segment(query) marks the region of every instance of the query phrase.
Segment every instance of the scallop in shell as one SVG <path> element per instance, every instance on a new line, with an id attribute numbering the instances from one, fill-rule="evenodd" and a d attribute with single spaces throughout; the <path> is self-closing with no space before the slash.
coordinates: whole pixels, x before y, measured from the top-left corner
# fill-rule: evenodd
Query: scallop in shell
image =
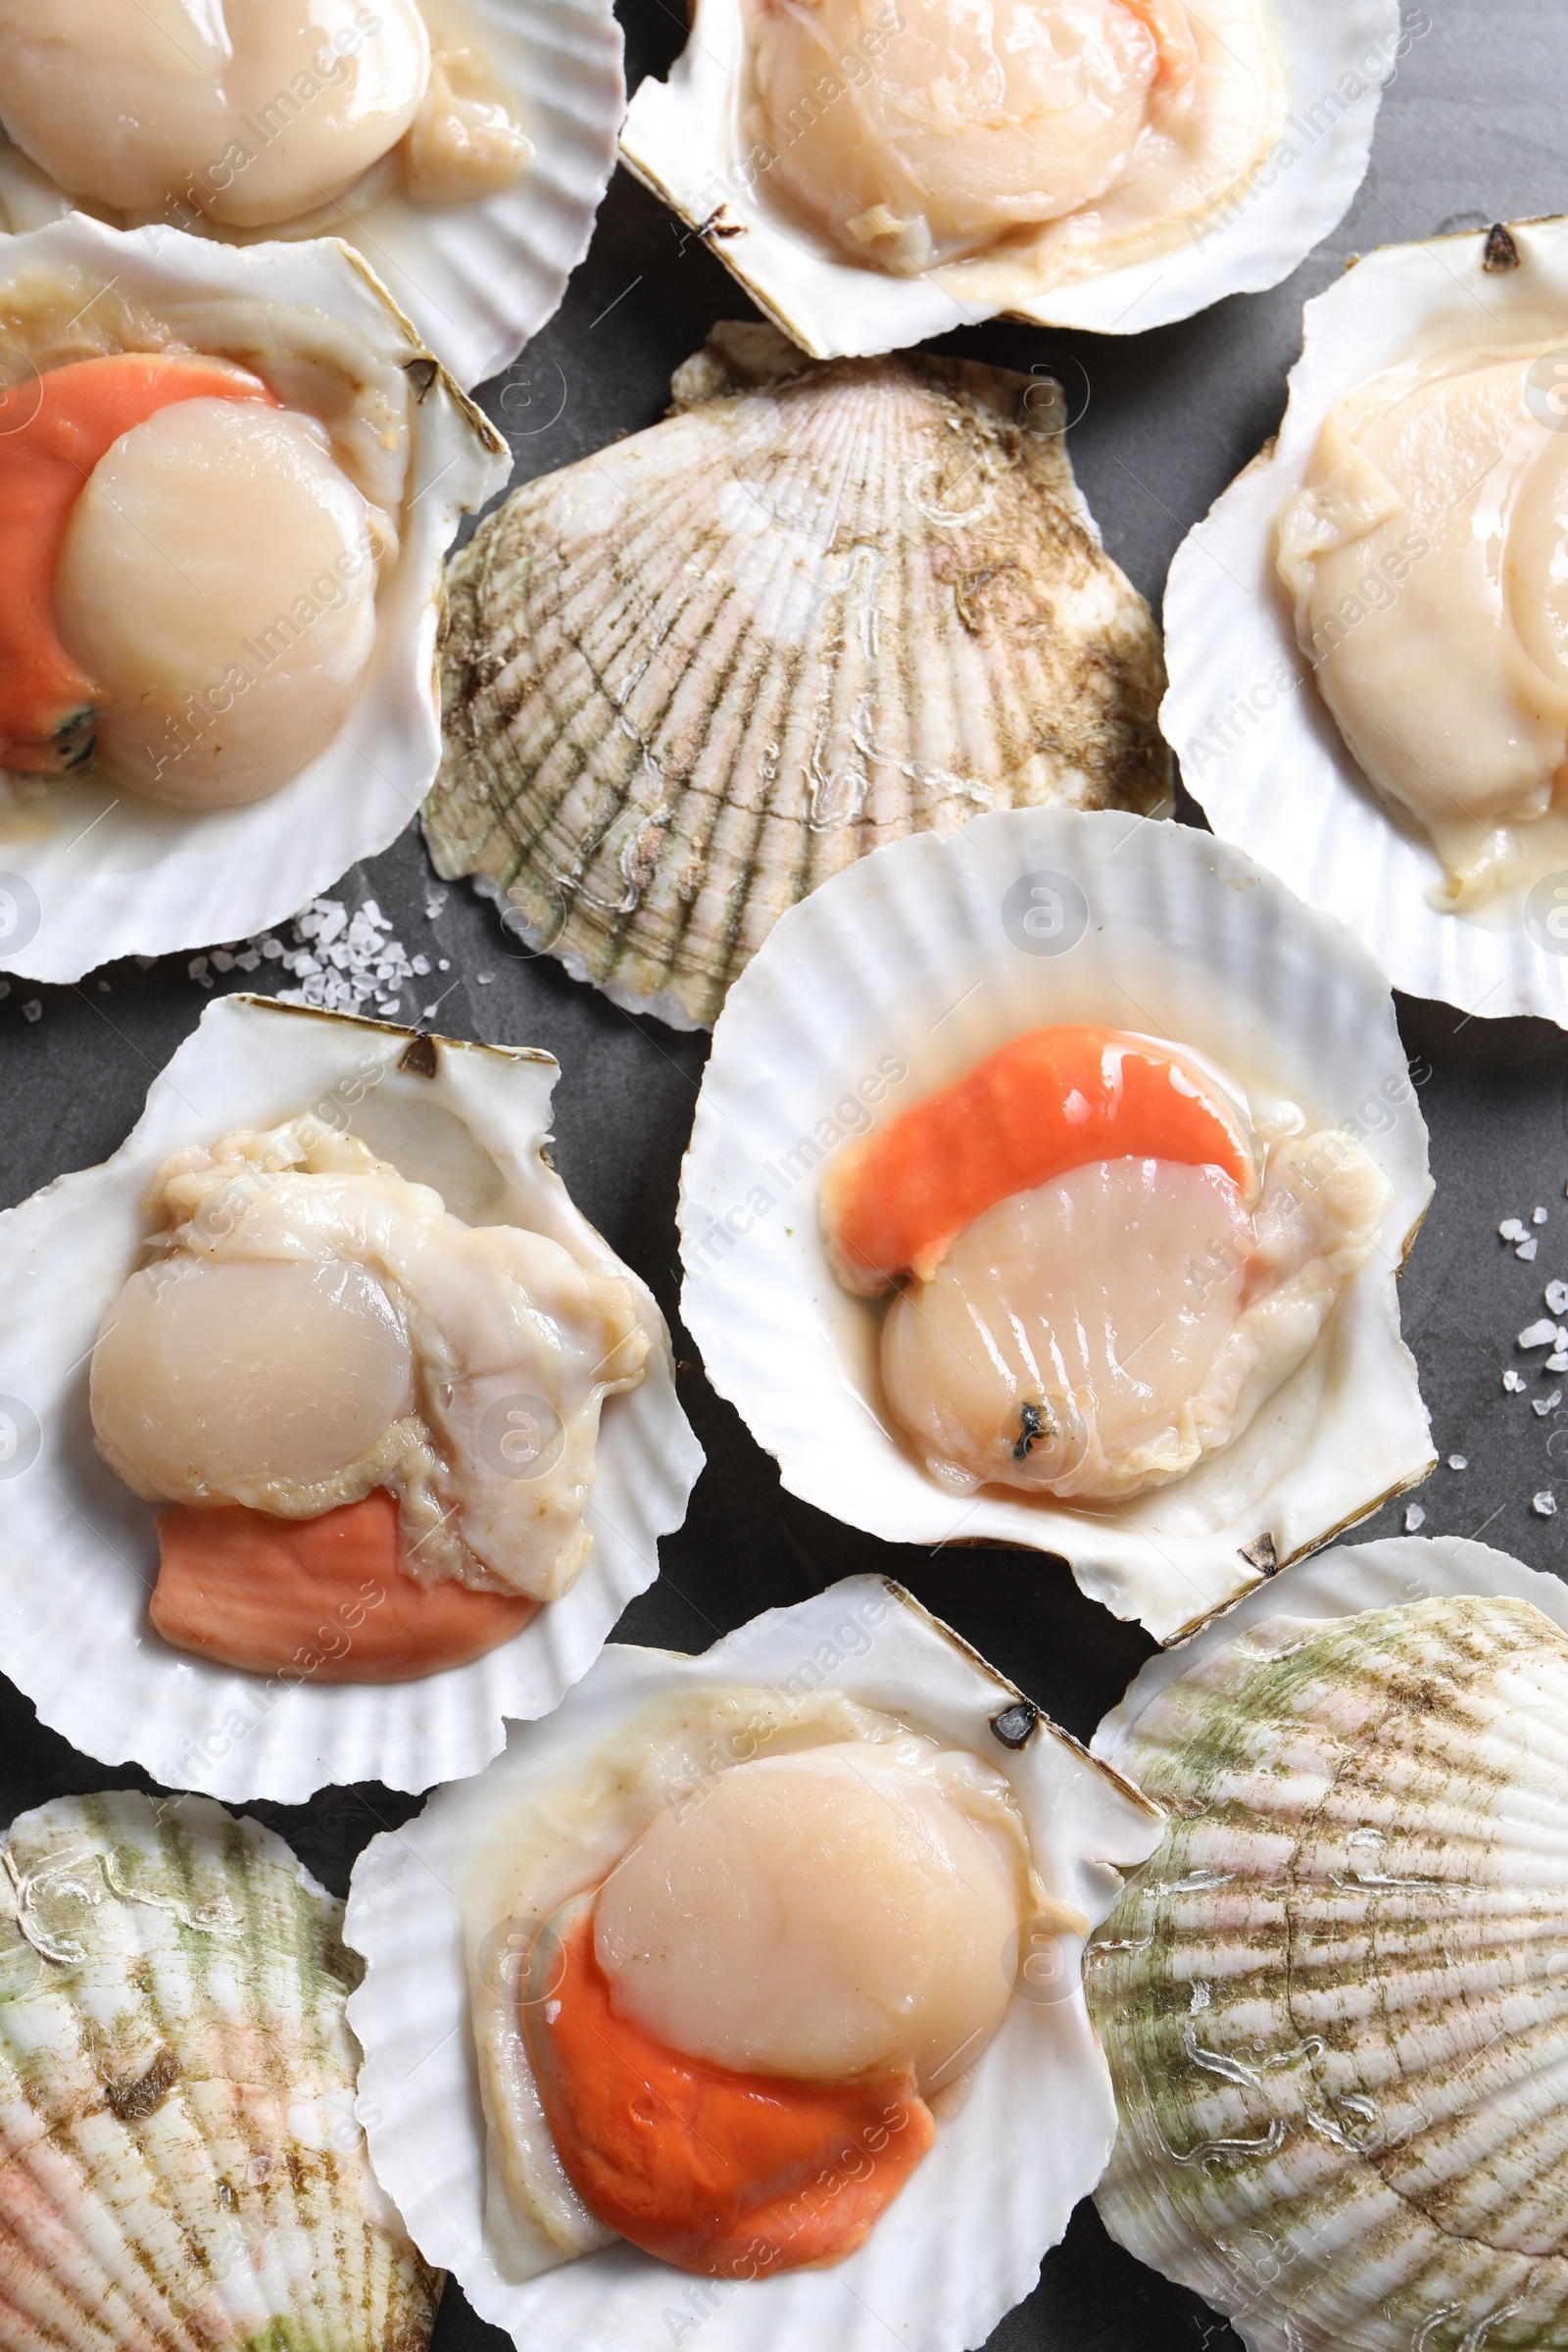
<path id="1" fill-rule="evenodd" d="M 159 0 L 156 9 L 125 10 L 114 0 L 9 0 L 0 9 L 0 229 L 20 233 L 62 216 L 76 203 L 121 227 L 154 224 L 228 241 L 342 237 L 366 260 L 428 346 L 466 390 L 504 368 L 553 314 L 586 246 L 612 169 L 625 99 L 621 35 L 608 0 L 392 0 L 379 12 L 350 0 Z"/>
<path id="2" fill-rule="evenodd" d="M 1563 1911 L 1568 1856 L 1560 1797 L 1568 1656 L 1561 1587 L 1481 1547 L 1394 1542 L 1325 1558 L 1303 1573 L 1319 1587 L 1298 1618 L 1290 1591 L 1248 1602 L 1241 1630 L 1217 1626 L 1192 1662 L 1164 1660 L 1096 1738 L 1170 1812 L 1163 1843 L 1123 1895 L 1089 1955 L 1089 1998 L 1115 2078 L 1121 2130 L 1097 2201 L 1113 2236 L 1230 2315 L 1253 2352 L 1430 2352 L 1557 2340 L 1568 2304 L 1562 2213 Z"/>
<path id="3" fill-rule="evenodd" d="M 1163 672 L 1150 611 L 1105 554 L 1070 475 L 1056 385 L 962 362 L 919 357 L 811 368 L 771 329 L 729 325 L 675 376 L 675 416 L 613 449 L 524 486 L 481 529 L 453 565 L 443 666 L 445 756 L 424 827 L 439 871 L 479 874 L 511 900 L 510 923 L 621 1003 L 686 1027 L 710 1023 L 729 985 L 786 907 L 868 850 L 912 831 L 948 832 L 988 808 L 1042 804 L 1166 812 L 1169 763 L 1152 719 Z"/>
<path id="4" fill-rule="evenodd" d="M 73 981 L 99 962 L 253 934 L 285 917 L 402 829 L 437 768 L 439 733 L 433 656 L 446 552 L 461 519 L 505 479 L 506 446 L 437 364 L 358 257 L 336 242 L 237 250 L 160 229 L 122 233 L 82 215 L 0 243 L 0 517 L 6 572 L 20 591 L 0 613 L 0 965 L 41 980 Z"/>
<path id="5" fill-rule="evenodd" d="M 1373 251 L 1309 305 L 1281 432 L 1188 535 L 1173 564 L 1164 609 L 1171 681 L 1160 718 L 1210 824 L 1361 936 L 1399 989 L 1492 1018 L 1534 1013 L 1568 1027 L 1568 967 L 1561 949 L 1568 831 L 1563 807 L 1568 693 L 1556 572 L 1563 500 L 1562 352 L 1568 337 L 1568 223 L 1552 219 Z"/>
<path id="6" fill-rule="evenodd" d="M 143 1117 L 112 1160 L 62 1179 L 0 1219 L 0 1276 L 13 1302 L 0 1348 L 0 1424 L 10 1439 L 0 1574 L 8 1607 L 0 1662 L 52 1727 L 108 1762 L 133 1758 L 165 1785 L 300 1802 L 319 1786 L 370 1779 L 412 1788 L 477 1770 L 504 1742 L 504 1720 L 547 1712 L 591 1663 L 628 1600 L 658 1576 L 658 1538 L 681 1522 L 703 1457 L 676 1398 L 668 1337 L 654 1298 L 582 1216 L 546 1157 L 557 1065 L 548 1054 L 432 1038 L 360 1019 L 234 996 L 215 1002 L 151 1090 Z M 262 1583 L 260 1561 L 213 1623 L 220 1540 L 207 1506 L 255 1503 L 255 1512 L 217 1512 L 224 1527 L 305 1520 L 302 1535 L 342 1523 L 339 1505 L 390 1506 L 428 1441 L 445 1459 L 431 1521 L 383 1567 L 337 1584 L 331 1557 L 296 1554 L 298 1582 Z M 480 1609 L 479 1640 L 432 1671 L 420 1627 L 390 1680 L 362 1671 L 403 1612 L 430 1592 Z M 300 1164 L 292 1147 L 238 1163 L 216 1143 L 283 1148 L 308 1124 L 328 1157 L 315 1183 L 334 1235 L 307 1232 L 266 1169 Z M 376 1176 L 356 1200 L 354 1160 L 388 1176 L 416 1288 L 406 1314 L 354 1232 L 377 1229 Z M 266 1490 L 238 1486 L 221 1449 L 276 1448 Z M 185 1515 L 193 1590 L 166 1541 L 168 1501 L 205 1506 Z M 236 1297 L 222 1282 L 301 1273 L 307 1288 Z M 171 1187 L 197 1185 L 178 1235 L 158 1231 Z M 556 1566 L 504 1589 L 537 1535 Z M 246 1610 L 270 1590 L 273 1636 L 258 1650 Z M 531 1256 L 555 1289 L 512 1288 L 508 1265 Z M 463 1529 L 505 1572 L 475 1579 Z M 582 1364 L 603 1322 L 616 1361 Z M 411 1424 L 408 1348 L 422 1366 Z M 325 1456 L 300 1460 L 324 1432 Z M 311 1333 L 300 1364 L 294 1328 Z"/>
<path id="7" fill-rule="evenodd" d="M 1413 1362 L 1398 1333 L 1396 1276 L 1431 1193 L 1425 1133 L 1386 983 L 1363 952 L 1237 853 L 1193 830 L 1111 813 L 1024 808 L 979 817 L 951 838 L 910 837 L 841 873 L 782 920 L 732 992 L 716 1027 L 681 1182 L 683 1314 L 713 1387 L 733 1401 L 794 1494 L 887 1542 L 1004 1544 L 1061 1555 L 1089 1593 L 1169 1641 L 1427 1474 L 1435 1459 Z M 858 1285 L 843 1281 L 842 1177 L 880 1197 L 878 1149 L 1012 1055 L 1026 1124 L 1054 1099 L 1063 1144 L 1053 1170 L 1018 1170 L 996 1126 L 961 1116 L 956 1134 L 980 1180 L 927 1281 L 918 1245 Z M 1098 1106 L 1133 1105 L 1140 1065 L 1162 1102 L 1212 1103 L 1218 1129 L 1243 1141 L 1241 1189 L 1219 1174 L 1230 1142 L 1178 1149 L 1098 1126 Z M 1285 1222 L 1310 1250 L 1313 1297 L 1282 1287 L 1258 1257 L 1275 1179 L 1309 1210 Z M 1080 1076 L 1036 1084 L 1031 1040 L 1078 1054 Z M 887 1304 L 866 1295 L 903 1268 L 916 1276 Z M 1257 1355 L 1243 1335 L 1255 1313 L 1272 1336 Z M 926 1202 L 918 1168 L 901 1199 Z M 1212 1315 L 1199 1357 L 1184 1349 Z M 983 1446 L 956 1442 L 955 1415 Z"/>
<path id="8" fill-rule="evenodd" d="M 615 1644 L 547 1722 L 514 1728 L 506 1754 L 477 1778 L 435 1794 L 417 1823 L 372 1842 L 356 1864 L 347 1933 L 368 1963 L 351 2018 L 366 2053 L 360 2086 L 373 2161 L 425 2254 L 453 2272 L 475 2310 L 522 2345 L 558 2338 L 587 2352 L 651 2352 L 699 2328 L 715 2352 L 755 2352 L 783 2343 L 867 2352 L 893 2329 L 913 2352 L 951 2352 L 979 2342 L 1035 2283 L 1040 2260 L 1102 2169 L 1114 2121 L 1076 1969 L 1081 1938 L 1159 1834 L 1152 1812 L 1119 1777 L 1099 1767 L 895 1584 L 858 1576 L 795 1607 L 767 1612 L 693 1659 Z M 981 1935 L 975 1955 L 997 2030 L 931 2098 L 930 2144 L 859 2243 L 827 2267 L 756 2264 L 700 2275 L 616 2238 L 577 2202 L 543 2135 L 536 2078 L 520 2042 L 521 1962 L 540 1910 L 596 1884 L 652 1824 L 679 1838 L 748 1778 L 808 1761 L 824 1741 L 858 1759 L 874 1827 L 890 1841 L 931 1816 L 887 1800 L 886 1773 L 910 1751 L 940 1746 L 951 1786 L 964 1780 L 1026 1844 L 1043 1895 L 1031 1920 Z M 698 1907 L 677 1932 L 687 1967 L 670 1985 L 687 2031 L 746 2003 L 754 1978 L 790 2013 L 768 1936 L 746 1932 L 772 1916 L 763 1886 L 753 1909 Z M 858 1879 L 839 1925 L 871 1955 L 857 2005 L 896 2037 L 904 2012 L 884 2007 L 888 1976 L 920 1941 L 921 1903 L 886 1917 L 881 1874 Z M 845 1887 L 843 1858 L 808 1816 L 797 1824 L 798 1900 L 774 1940 L 809 1961 L 824 1886 Z M 791 2215 L 808 2227 L 870 2166 L 861 2158 L 797 2174 Z M 793 2021 L 825 2035 L 846 1991 L 818 1971 Z M 984 1911 L 972 1870 L 950 1889 L 960 1910 Z"/>
<path id="9" fill-rule="evenodd" d="M 707 241 L 769 318 L 820 358 L 899 349 L 999 313 L 1100 332 L 1132 333 L 1188 317 L 1228 295 L 1277 285 L 1341 220 L 1365 172 L 1380 93 L 1408 42 L 1395 0 L 1356 0 L 1327 12 L 1309 0 L 1227 0 L 1199 9 L 1174 0 L 988 0 L 958 13 L 939 0 L 700 0 L 687 49 L 665 83 L 648 79 L 634 95 L 620 142 L 626 164 Z"/>
<path id="10" fill-rule="evenodd" d="M 342 1907 L 314 1883 L 276 1834 L 204 1799 L 160 1800 L 124 1791 L 57 1799 L 15 1820 L 0 1850 L 0 2335 L 19 2352 L 151 2352 L 151 2347 L 307 2345 L 319 2352 L 423 2352 L 442 2282 L 420 2260 L 372 2174 L 353 2109 L 359 2053 L 344 2011 L 361 1970 L 339 1939 Z"/>

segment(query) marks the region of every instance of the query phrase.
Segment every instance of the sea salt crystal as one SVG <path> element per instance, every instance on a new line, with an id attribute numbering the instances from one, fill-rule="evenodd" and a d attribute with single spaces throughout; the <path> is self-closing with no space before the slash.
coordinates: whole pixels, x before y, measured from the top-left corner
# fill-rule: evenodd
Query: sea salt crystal
<path id="1" fill-rule="evenodd" d="M 255 971 L 259 966 L 261 959 L 260 950 L 250 946 L 234 956 L 233 960 L 235 967 L 247 973 Z"/>
<path id="2" fill-rule="evenodd" d="M 1537 1238 L 1533 1236 L 1518 1245 L 1515 1250 L 1516 1257 L 1527 1262 L 1533 1262 L 1538 1252 L 1539 1243 Z"/>
<path id="3" fill-rule="evenodd" d="M 421 954 L 414 956 L 411 960 L 410 969 L 412 974 L 420 977 L 428 975 L 432 967 L 428 957 Z M 1568 1307 L 1568 1291 L 1564 1293 L 1564 1305 Z"/>
<path id="4" fill-rule="evenodd" d="M 1549 1310 L 1555 1315 L 1560 1316 L 1568 1311 L 1568 1284 L 1560 1280 L 1554 1280 L 1546 1286 L 1544 1293 L 1544 1301 Z"/>
<path id="5" fill-rule="evenodd" d="M 437 969 L 441 972 L 448 972 L 452 967 L 450 958 L 443 957 L 438 960 Z"/>
<path id="6" fill-rule="evenodd" d="M 1460 1453 L 1452 1453 L 1447 1458 L 1447 1465 L 1452 1471 L 1461 1472 L 1468 1468 L 1468 1458 Z"/>
<path id="7" fill-rule="evenodd" d="M 1531 1507 L 1536 1514 L 1544 1517 L 1556 1515 L 1557 1506 L 1554 1494 L 1550 1490 L 1539 1492 L 1533 1495 Z"/>
<path id="8" fill-rule="evenodd" d="M 43 1007 L 41 1001 L 36 998 L 24 1003 L 22 1007 L 24 1018 L 30 1023 L 35 1023 L 42 1017 Z"/>
<path id="9" fill-rule="evenodd" d="M 187 967 L 188 975 L 204 987 L 210 988 L 213 984 L 209 973 L 208 958 L 204 956 L 197 956 L 190 960 Z"/>
<path id="10" fill-rule="evenodd" d="M 1545 1358 L 1544 1369 L 1548 1372 L 1556 1373 L 1568 1370 L 1568 1350 L 1558 1348 Z"/>
<path id="11" fill-rule="evenodd" d="M 1515 1345 L 1521 1349 L 1530 1349 L 1558 1344 L 1558 1326 L 1549 1319 L 1541 1319 L 1520 1331 Z"/>
<path id="12" fill-rule="evenodd" d="M 211 951 L 211 961 L 214 968 L 220 973 L 226 973 L 234 967 L 235 957 L 233 954 L 220 946 Z"/>
<path id="13" fill-rule="evenodd" d="M 477 985 L 484 986 L 492 985 L 497 975 L 492 971 L 484 971 L 476 974 Z"/>
<path id="14" fill-rule="evenodd" d="M 424 911 L 426 920 L 434 921 L 446 905 L 449 894 L 447 890 L 426 886 L 424 901 Z"/>
<path id="15" fill-rule="evenodd" d="M 1499 1237 L 1506 1242 L 1517 1243 L 1527 1238 L 1527 1230 L 1517 1217 L 1508 1217 L 1497 1228 Z"/>
<path id="16" fill-rule="evenodd" d="M 1504 1372 L 1502 1376 L 1502 1383 L 1504 1390 L 1513 1393 L 1520 1393 L 1525 1389 L 1526 1383 L 1521 1375 L 1511 1369 Z"/>
<path id="17" fill-rule="evenodd" d="M 1561 1402 L 1562 1391 L 1556 1390 L 1546 1398 L 1532 1399 L 1532 1409 L 1538 1417 L 1544 1417 L 1556 1408 Z"/>
<path id="18" fill-rule="evenodd" d="M 1548 1211 L 1544 1205 L 1537 1205 L 1532 1212 L 1532 1223 L 1537 1226 L 1543 1225 L 1548 1221 Z"/>
<path id="19" fill-rule="evenodd" d="M 1412 1503 L 1405 1510 L 1403 1522 L 1406 1533 L 1414 1533 L 1425 1523 L 1426 1517 L 1425 1508 L 1418 1503 Z"/>

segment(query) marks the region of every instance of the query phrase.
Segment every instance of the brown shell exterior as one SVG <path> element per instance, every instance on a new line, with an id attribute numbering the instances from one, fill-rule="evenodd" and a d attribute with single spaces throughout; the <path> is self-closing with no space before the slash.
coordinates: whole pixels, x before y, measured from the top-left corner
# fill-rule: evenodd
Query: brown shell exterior
<path id="1" fill-rule="evenodd" d="M 785 909 L 867 851 L 915 830 L 950 831 L 986 809 L 1039 805 L 1167 812 L 1170 761 L 1155 725 L 1164 668 L 1150 610 L 1103 552 L 1073 483 L 1054 384 L 959 361 L 912 356 L 808 367 L 773 329 L 725 327 L 676 375 L 676 410 L 662 424 L 518 490 L 453 564 L 442 667 L 446 755 L 423 820 L 438 870 L 484 877 L 507 895 L 513 928 L 616 997 L 686 1026 L 711 1023 L 731 983 Z"/>

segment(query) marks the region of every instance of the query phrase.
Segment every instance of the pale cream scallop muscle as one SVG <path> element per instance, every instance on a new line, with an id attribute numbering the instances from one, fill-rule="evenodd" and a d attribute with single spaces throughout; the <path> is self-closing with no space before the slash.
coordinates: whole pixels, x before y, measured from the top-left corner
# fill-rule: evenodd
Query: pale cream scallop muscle
<path id="1" fill-rule="evenodd" d="M 1294 603 L 1298 637 L 1349 750 L 1371 784 L 1428 832 L 1446 871 L 1436 905 L 1469 906 L 1528 870 L 1528 827 L 1551 808 L 1568 808 L 1568 442 L 1550 401 L 1552 345 L 1441 354 L 1369 382 L 1330 411 L 1304 486 L 1278 517 L 1278 569 Z"/>
<path id="2" fill-rule="evenodd" d="M 883 1747 L 861 1740 L 755 1760 L 718 1775 L 692 1799 L 657 1815 L 600 1889 L 595 1916 L 595 1953 L 612 1984 L 613 2005 L 669 2047 L 733 2069 L 824 2082 L 910 2071 L 926 2093 L 972 2063 L 1000 2023 L 1012 1991 L 1026 1848 L 989 1775 L 971 1758 L 909 1736 Z"/>
<path id="3" fill-rule="evenodd" d="M 99 762 L 143 795 L 185 806 L 233 806 L 260 799 L 298 775 L 338 738 L 374 642 L 376 573 L 368 502 L 335 462 L 322 427 L 305 416 L 247 403 L 203 398 L 170 406 L 121 437 L 99 462 L 75 505 L 56 572 L 55 609 L 62 641 L 98 686 L 105 709 L 95 735 Z"/>
<path id="4" fill-rule="evenodd" d="M 938 1478 L 960 1489 L 990 1483 L 1093 1502 L 1120 1498 L 1187 1474 L 1204 1455 L 1232 1442 L 1311 1351 L 1344 1286 L 1372 1253 L 1391 1189 L 1362 1148 L 1335 1133 L 1299 1136 L 1273 1151 L 1256 1211 L 1248 1215 L 1236 1187 L 1218 1168 L 1130 1157 L 1091 1163 L 995 1205 L 960 1233 L 927 1283 L 914 1283 L 895 1299 L 883 1326 L 880 1369 L 889 1403 Z"/>
<path id="5" fill-rule="evenodd" d="M 1193 36 L 1179 0 L 901 0 L 895 12 L 878 0 L 750 0 L 751 61 L 755 92 L 752 127 L 771 158 L 771 183 L 821 223 L 848 253 L 905 271 L 970 256 L 1090 205 L 1123 178 L 1150 124 L 1191 98 Z"/>
<path id="6" fill-rule="evenodd" d="M 130 216 L 159 214 L 176 197 L 228 226 L 253 227 L 285 221 L 339 195 L 401 140 L 419 111 L 431 73 L 430 39 L 415 0 L 0 0 L 0 122 L 14 142 L 65 191 Z"/>
<path id="7" fill-rule="evenodd" d="M 288 1518 L 310 1518 L 384 1486 L 397 1495 L 410 1572 L 553 1599 L 575 1580 L 593 1545 L 585 1523 L 603 1397 L 640 1383 L 648 1346 L 630 1288 L 617 1277 L 586 1273 L 558 1242 L 512 1226 L 468 1227 L 428 1187 L 410 1183 L 360 1145 L 308 1118 L 265 1135 L 242 1133 L 176 1154 L 158 1171 L 148 1205 L 165 1228 L 150 1264 L 132 1275 L 105 1313 L 92 1362 L 91 1409 L 98 1449 L 131 1489 L 148 1499 L 231 1501 Z"/>

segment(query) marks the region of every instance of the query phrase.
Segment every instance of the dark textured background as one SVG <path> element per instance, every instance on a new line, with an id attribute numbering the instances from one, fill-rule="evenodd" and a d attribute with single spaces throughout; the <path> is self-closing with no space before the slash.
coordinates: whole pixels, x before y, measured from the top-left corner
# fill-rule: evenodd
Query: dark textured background
<path id="1" fill-rule="evenodd" d="M 1405 12 L 1412 42 L 1382 107 L 1371 173 L 1346 224 L 1288 283 L 1267 296 L 1236 299 L 1188 323 L 1119 342 L 1000 324 L 953 337 L 942 347 L 1009 366 L 1055 365 L 1082 415 L 1069 441 L 1080 479 L 1113 555 L 1156 605 L 1176 543 L 1278 422 L 1303 300 L 1323 288 L 1349 253 L 1394 240 L 1568 208 L 1568 23 L 1559 0 L 1430 0 Z M 1445 1006 L 1400 1003 L 1401 1024 L 1430 1128 L 1437 1196 L 1403 1281 L 1403 1310 L 1442 1457 L 1462 1452 L 1467 1470 L 1439 1469 L 1422 1494 L 1427 1533 L 1478 1534 L 1540 1568 L 1561 1572 L 1568 1522 L 1568 1406 L 1541 1418 L 1529 1406 L 1551 1388 L 1529 1371 L 1530 1395 L 1505 1395 L 1500 1378 L 1550 1276 L 1568 1277 L 1568 1039 L 1544 1024 L 1466 1019 Z M 771 1463 L 694 1369 L 682 1377 L 685 1404 L 710 1458 L 684 1530 L 663 1545 L 663 1577 L 623 1621 L 624 1636 L 695 1650 L 765 1606 L 793 1601 L 847 1573 L 883 1568 L 904 1580 L 1073 1732 L 1086 1737 L 1152 1645 L 1081 1597 L 1058 1562 L 965 1550 L 934 1558 L 846 1530 L 781 1492 Z M 448 987 L 436 1026 L 453 1034 L 543 1046 L 560 1057 L 557 1161 L 576 1200 L 676 1316 L 674 1198 L 707 1041 L 627 1016 L 546 961 L 521 958 L 490 909 L 458 885 L 433 922 L 425 919 L 425 854 L 414 834 L 345 880 L 336 896 L 376 898 L 410 951 L 451 956 L 451 974 L 416 984 L 426 1002 Z M 519 479 L 553 468 L 661 416 L 670 372 L 717 318 L 749 310 L 718 264 L 623 173 L 610 190 L 593 247 L 557 319 L 484 401 L 514 446 Z M 110 967 L 110 989 L 14 986 L 0 1005 L 0 1196 L 6 1203 L 113 1151 L 137 1116 L 145 1089 L 207 1002 L 180 959 Z M 1238 2343 L 1201 2306 L 1112 2248 L 1085 2204 L 1032 2295 L 991 2338 L 999 2352 L 1158 2352 Z M 0 1682 L 0 1821 L 53 1793 L 137 1781 L 132 1769 L 90 1762 L 38 1727 L 26 1702 Z M 416 1802 L 371 1787 L 326 1792 L 302 1809 L 257 1806 L 337 1891 L 368 1837 L 408 1817 Z M 684 15 L 671 0 L 622 0 L 630 82 L 666 70 L 683 40 Z M 505 2351 L 449 2286 L 436 2333 L 437 2352 Z M 1535 1265 L 1519 1264 L 1494 1229 L 1540 1203 L 1550 1211 Z M 1535 1516 L 1530 1496 L 1560 1478 L 1562 1515 Z M 1398 1533 L 1402 1503 L 1369 1521 L 1366 1533 Z"/>

